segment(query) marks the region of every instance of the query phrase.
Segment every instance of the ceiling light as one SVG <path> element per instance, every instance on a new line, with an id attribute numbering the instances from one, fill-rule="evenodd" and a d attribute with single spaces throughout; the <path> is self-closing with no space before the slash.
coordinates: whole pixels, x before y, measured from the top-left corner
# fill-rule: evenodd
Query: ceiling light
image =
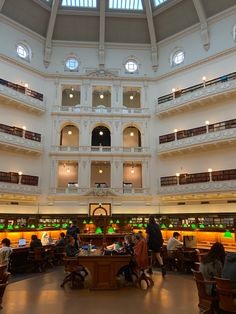
<path id="1" fill-rule="evenodd" d="M 134 132 L 130 132 L 130 136 L 134 136 Z"/>
<path id="2" fill-rule="evenodd" d="M 70 97 L 72 99 L 74 96 L 71 92 L 69 95 L 69 99 Z"/>
<path id="3" fill-rule="evenodd" d="M 72 91 L 74 91 L 74 88 L 71 88 Z"/>
<path id="4" fill-rule="evenodd" d="M 104 97 L 104 95 L 102 94 L 100 94 L 100 99 L 103 99 Z"/>
<path id="5" fill-rule="evenodd" d="M 68 132 L 68 135 L 72 135 L 72 131 L 70 129 Z"/>
<path id="6" fill-rule="evenodd" d="M 132 173 L 130 174 L 134 174 L 134 169 L 132 168 L 130 172 Z"/>
<path id="7" fill-rule="evenodd" d="M 102 174 L 103 172 L 103 170 L 101 169 L 99 169 L 99 173 Z"/>
<path id="8" fill-rule="evenodd" d="M 130 97 L 130 100 L 133 100 L 134 98 L 134 96 L 132 94 Z"/>
<path id="9" fill-rule="evenodd" d="M 99 134 L 100 135 L 102 136 L 103 135 L 103 131 L 100 131 Z"/>
<path id="10" fill-rule="evenodd" d="M 68 173 L 70 173 L 70 169 L 68 167 L 66 171 Z"/>

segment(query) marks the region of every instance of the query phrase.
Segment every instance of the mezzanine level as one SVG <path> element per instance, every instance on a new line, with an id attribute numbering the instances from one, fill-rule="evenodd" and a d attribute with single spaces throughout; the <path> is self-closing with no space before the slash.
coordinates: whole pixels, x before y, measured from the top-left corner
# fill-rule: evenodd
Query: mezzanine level
<path id="1" fill-rule="evenodd" d="M 190 174 L 186 173 L 182 174 L 177 173 L 176 175 L 165 177 L 161 177 L 160 183 L 160 187 L 157 194 L 164 195 L 168 195 L 185 194 L 192 193 L 190 194 L 199 193 L 218 193 L 222 192 L 235 191 L 236 187 L 236 169 L 213 171 L 209 168 L 208 172 L 196 173 Z"/>
<path id="2" fill-rule="evenodd" d="M 36 92 L 18 84 L 13 83 L 9 81 L 2 79 L 0 79 L 0 100 L 2 104 L 9 105 L 13 105 L 19 107 L 23 107 L 24 109 L 38 113 L 42 113 L 45 112 L 46 108 L 44 99 L 43 94 Z"/>
<path id="3" fill-rule="evenodd" d="M 173 154 L 177 152 L 186 151 L 191 151 L 211 146 L 215 147 L 222 144 L 227 143 L 227 145 L 231 144 L 236 142 L 236 118 L 231 120 L 223 121 L 216 123 L 185 130 L 182 130 L 168 134 L 163 135 L 159 137 L 158 154 L 163 155 L 169 155 Z"/>
<path id="4" fill-rule="evenodd" d="M 2 146 L 6 149 L 18 151 L 28 152 L 29 153 L 38 154 L 42 153 L 42 149 L 41 134 L 40 134 L 26 130 L 17 127 L 0 124 L 0 146 Z"/>
<path id="5" fill-rule="evenodd" d="M 199 84 L 191 86 L 187 88 L 174 91 L 172 93 L 159 97 L 157 101 L 156 109 L 156 113 L 159 117 L 164 116 L 185 110 L 201 104 L 202 105 L 212 102 L 213 100 L 228 97 L 231 95 L 236 94 L 236 72 L 233 72 L 208 81 L 204 81 Z"/>
<path id="6" fill-rule="evenodd" d="M 76 105 L 74 106 L 53 106 L 52 110 L 52 114 L 55 115 L 83 115 L 87 116 L 90 115 L 95 116 L 93 115 L 104 116 L 126 116 L 126 115 L 134 117 L 138 116 L 139 117 L 149 117 L 150 115 L 150 110 L 147 108 L 129 108 L 124 106 L 122 107 L 112 107 L 100 106 L 92 107 L 80 105 Z"/>

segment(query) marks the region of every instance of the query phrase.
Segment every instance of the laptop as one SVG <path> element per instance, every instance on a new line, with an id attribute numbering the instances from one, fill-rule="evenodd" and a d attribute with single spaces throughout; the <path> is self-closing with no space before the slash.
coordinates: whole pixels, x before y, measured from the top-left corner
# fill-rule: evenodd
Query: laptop
<path id="1" fill-rule="evenodd" d="M 19 247 L 24 246 L 26 246 L 26 239 L 23 238 L 18 240 L 18 245 Z"/>

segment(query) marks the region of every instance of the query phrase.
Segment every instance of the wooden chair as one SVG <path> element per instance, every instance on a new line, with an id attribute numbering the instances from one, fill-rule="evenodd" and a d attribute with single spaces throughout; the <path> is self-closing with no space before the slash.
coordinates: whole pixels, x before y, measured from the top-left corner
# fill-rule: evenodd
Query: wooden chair
<path id="1" fill-rule="evenodd" d="M 209 314 L 214 313 L 214 305 L 217 301 L 217 297 L 209 295 L 206 293 L 206 289 L 208 284 L 213 284 L 217 283 L 214 281 L 210 281 L 204 280 L 204 278 L 201 272 L 200 271 L 196 271 L 192 269 L 198 292 L 199 301 L 198 306 L 200 310 L 201 313 L 204 313 L 202 312 Z"/>
<path id="2" fill-rule="evenodd" d="M 85 268 L 81 265 L 79 265 L 79 263 L 78 258 L 74 257 L 64 257 L 63 262 L 64 260 L 64 269 L 66 273 L 70 273 L 66 275 L 61 285 L 62 289 L 64 287 L 66 283 L 70 283 L 70 285 L 72 289 L 76 288 L 83 288 L 84 277 L 89 274 L 88 273 Z M 85 276 L 84 276 L 79 272 L 83 271 L 85 275 Z M 78 282 L 79 282 L 82 284 L 78 287 L 78 286 Z"/>
<path id="3" fill-rule="evenodd" d="M 194 265 L 196 261 L 196 257 L 197 255 L 195 250 L 191 249 L 187 250 L 189 249 L 178 248 L 176 252 L 176 256 L 178 260 L 178 264 L 181 271 L 186 272 L 191 272 L 191 271 L 194 267 Z"/>
<path id="4" fill-rule="evenodd" d="M 34 270 L 40 272 L 45 271 L 46 264 L 46 260 L 45 249 L 44 247 L 36 247 L 38 248 L 34 248 L 34 251 L 30 251 L 29 254 L 29 262 L 33 264 L 33 266 Z"/>
<path id="5" fill-rule="evenodd" d="M 10 273 L 8 272 L 4 272 L 1 274 L 0 281 L 0 309 L 2 309 L 2 303 L 4 294 L 6 287 L 8 284 L 8 280 L 10 276 Z"/>
<path id="6" fill-rule="evenodd" d="M 232 282 L 228 279 L 219 278 L 215 278 L 216 282 L 216 287 L 219 299 L 219 309 L 222 310 L 222 313 L 236 313 L 236 289 L 233 288 L 233 286 Z"/>

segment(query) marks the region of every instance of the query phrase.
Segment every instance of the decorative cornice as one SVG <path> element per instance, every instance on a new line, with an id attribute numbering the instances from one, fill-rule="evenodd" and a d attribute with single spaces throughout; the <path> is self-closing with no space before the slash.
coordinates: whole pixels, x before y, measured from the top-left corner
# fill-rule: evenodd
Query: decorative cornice
<path id="1" fill-rule="evenodd" d="M 226 141 L 228 142 L 229 140 L 236 141 L 236 129 L 231 128 L 233 129 L 229 129 L 213 132 L 211 132 L 182 139 L 173 141 L 167 143 L 159 144 L 157 150 L 159 154 L 172 153 L 170 152 L 185 150 L 191 150 L 191 149 L 199 147 L 200 148 L 204 145 L 214 145 L 218 143 L 222 143 Z"/>
<path id="2" fill-rule="evenodd" d="M 0 182 L 0 193 L 9 193 L 26 194 L 40 194 L 41 192 L 39 187 L 37 186 L 33 186 L 18 184 L 10 183 Z"/>

